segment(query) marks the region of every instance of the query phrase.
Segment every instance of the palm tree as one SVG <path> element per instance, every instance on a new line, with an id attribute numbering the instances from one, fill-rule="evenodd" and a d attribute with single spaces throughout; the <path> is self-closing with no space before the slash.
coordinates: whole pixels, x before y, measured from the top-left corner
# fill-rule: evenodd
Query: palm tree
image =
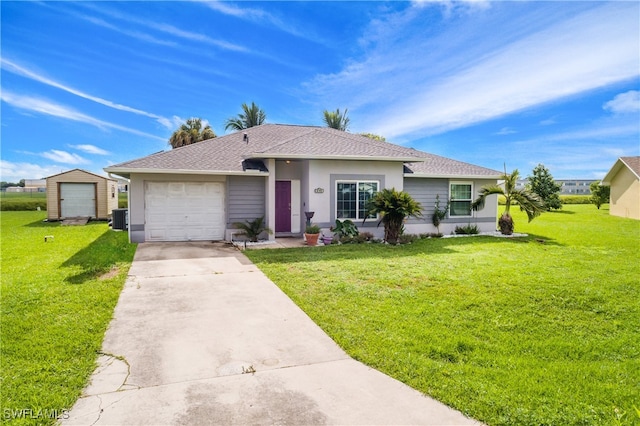
<path id="1" fill-rule="evenodd" d="M 174 148 L 185 146 L 205 140 L 215 138 L 216 136 L 212 128 L 208 124 L 202 129 L 202 120 L 199 118 L 190 118 L 177 129 L 171 136 L 168 143 Z"/>
<path id="2" fill-rule="evenodd" d="M 328 127 L 347 132 L 350 120 L 347 116 L 348 111 L 345 107 L 344 113 L 341 113 L 339 107 L 335 112 L 331 111 L 324 110 L 324 121 L 327 126 Z"/>
<path id="3" fill-rule="evenodd" d="M 422 215 L 422 207 L 420 203 L 416 201 L 406 192 L 402 191 L 398 191 L 394 188 L 390 189 L 386 188 L 375 194 L 368 204 L 368 215 L 380 215 L 381 218 L 378 224 L 383 223 L 385 228 L 385 241 L 391 244 L 396 244 L 403 230 L 403 224 L 405 219 L 411 216 L 418 217 Z"/>
<path id="4" fill-rule="evenodd" d="M 253 102 L 252 102 L 250 107 L 245 103 L 242 104 L 243 113 L 238 114 L 236 118 L 232 117 L 226 120 L 225 130 L 241 130 L 263 124 L 266 119 L 266 113 Z"/>
<path id="5" fill-rule="evenodd" d="M 479 190 L 480 194 L 476 200 L 472 203 L 472 210 L 478 210 L 484 207 L 487 196 L 494 194 L 503 195 L 505 198 L 505 210 L 498 222 L 501 233 L 505 235 L 510 235 L 513 233 L 514 223 L 510 213 L 510 208 L 512 203 L 517 202 L 521 210 L 526 212 L 529 222 L 546 210 L 544 202 L 537 194 L 533 193 L 526 189 L 517 189 L 516 185 L 519 175 L 517 168 L 510 175 L 506 174 L 506 168 L 503 176 L 504 182 L 504 188 L 498 185 L 488 185 L 484 186 Z"/>

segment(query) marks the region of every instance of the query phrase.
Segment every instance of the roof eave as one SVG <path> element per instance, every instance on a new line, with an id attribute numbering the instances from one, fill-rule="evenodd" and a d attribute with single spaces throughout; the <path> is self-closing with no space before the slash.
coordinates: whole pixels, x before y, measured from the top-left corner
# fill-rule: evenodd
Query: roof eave
<path id="1" fill-rule="evenodd" d="M 503 174 L 497 175 L 482 175 L 460 174 L 437 174 L 415 173 L 404 173 L 404 177 L 427 178 L 440 178 L 471 179 L 479 179 L 500 180 L 503 178 Z"/>
<path id="2" fill-rule="evenodd" d="M 256 170 L 248 170 L 244 171 L 234 170 L 203 170 L 181 169 L 166 169 L 144 168 L 126 168 L 108 167 L 103 169 L 107 172 L 122 176 L 127 175 L 127 179 L 132 174 L 175 174 L 198 175 L 237 175 L 244 176 L 249 175 L 268 176 L 270 172 L 263 172 Z"/>
<path id="3" fill-rule="evenodd" d="M 319 155 L 297 154 L 264 153 L 263 153 L 253 153 L 242 157 L 246 159 L 268 159 L 301 160 L 340 160 L 363 161 L 376 161 L 399 162 L 405 163 L 408 162 L 424 162 L 425 160 L 419 157 L 397 157 L 375 156 L 361 156 L 339 155 Z"/>

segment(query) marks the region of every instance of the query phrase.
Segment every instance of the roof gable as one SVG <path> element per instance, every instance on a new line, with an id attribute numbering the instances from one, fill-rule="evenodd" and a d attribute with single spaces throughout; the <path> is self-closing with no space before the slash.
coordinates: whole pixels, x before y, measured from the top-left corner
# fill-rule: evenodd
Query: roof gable
<path id="1" fill-rule="evenodd" d="M 612 180 L 618 173 L 621 169 L 625 167 L 629 169 L 636 177 L 636 178 L 640 179 L 640 156 L 636 156 L 634 157 L 622 157 L 618 158 L 612 167 L 601 181 L 601 184 L 606 185 L 610 185 Z"/>
<path id="2" fill-rule="evenodd" d="M 86 174 L 106 180 L 113 180 L 115 179 L 110 179 L 104 176 L 98 175 L 94 173 L 82 169 L 77 168 L 70 170 L 66 171 L 46 177 L 45 179 L 48 179 L 61 176 L 67 174 L 71 173 L 78 172 Z"/>

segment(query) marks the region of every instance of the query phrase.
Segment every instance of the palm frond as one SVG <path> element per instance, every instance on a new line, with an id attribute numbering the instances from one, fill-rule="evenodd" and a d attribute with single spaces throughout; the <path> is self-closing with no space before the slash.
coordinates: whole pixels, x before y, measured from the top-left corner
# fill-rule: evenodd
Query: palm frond
<path id="1" fill-rule="evenodd" d="M 520 210 L 525 212 L 527 214 L 529 222 L 547 210 L 544 201 L 536 194 L 527 190 L 513 190 L 510 197 L 519 204 Z"/>
<path id="2" fill-rule="evenodd" d="M 501 186 L 493 184 L 495 185 L 487 185 L 482 187 L 479 191 L 479 196 L 474 201 L 470 207 L 475 211 L 479 210 L 485 207 L 486 199 L 489 195 L 497 194 L 500 195 L 506 195 L 504 190 Z"/>

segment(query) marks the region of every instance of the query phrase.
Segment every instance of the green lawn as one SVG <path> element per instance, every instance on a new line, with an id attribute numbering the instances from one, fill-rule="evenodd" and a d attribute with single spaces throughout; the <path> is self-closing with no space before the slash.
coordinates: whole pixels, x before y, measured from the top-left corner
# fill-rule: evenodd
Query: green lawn
<path id="1" fill-rule="evenodd" d="M 491 425 L 553 425 L 640 424 L 640 311 L 640 221 L 610 217 L 606 208 L 598 210 L 592 205 L 566 205 L 561 212 L 546 213 L 529 224 L 523 214 L 516 212 L 516 232 L 531 233 L 527 238 L 509 239 L 482 237 L 421 240 L 408 246 L 350 245 L 310 248 L 247 251 L 247 255 L 350 355 L 467 414 Z"/>
<path id="2" fill-rule="evenodd" d="M 0 212 L 1 228 L 1 342 L 0 348 L 2 389 L 0 399 L 2 421 L 12 421 L 18 424 L 32 424 L 53 423 L 49 416 L 73 405 L 94 368 L 106 328 L 111 318 L 135 251 L 135 244 L 128 244 L 127 233 L 111 231 L 105 222 L 96 222 L 83 226 L 62 226 L 58 223 L 44 223 L 45 212 L 10 212 Z M 54 236 L 53 240 L 44 241 L 45 236 Z"/>

